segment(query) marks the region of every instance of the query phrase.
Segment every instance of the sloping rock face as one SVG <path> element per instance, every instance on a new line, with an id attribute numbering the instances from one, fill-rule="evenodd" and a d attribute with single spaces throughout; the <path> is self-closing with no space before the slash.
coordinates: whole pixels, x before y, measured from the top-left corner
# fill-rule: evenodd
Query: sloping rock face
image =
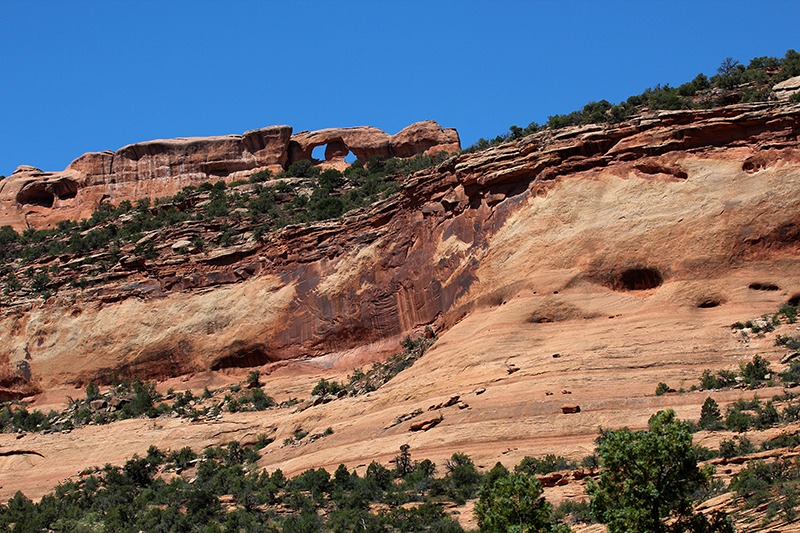
<path id="1" fill-rule="evenodd" d="M 9 225 L 19 232 L 31 227 L 38 229 L 53 227 L 61 220 L 77 220 L 90 217 L 102 201 L 109 201 L 115 204 L 125 200 L 133 201 L 145 197 L 156 198 L 174 195 L 186 186 L 221 180 L 228 182 L 246 178 L 256 171 L 267 169 L 277 172 L 285 169 L 289 163 L 302 159 L 310 159 L 315 146 L 327 144 L 326 158 L 330 157 L 334 167 L 346 168 L 344 158 L 350 150 L 363 159 L 375 154 L 400 157 L 460 150 L 458 135 L 453 128 L 442 129 L 434 120 L 413 124 L 392 137 L 377 128 L 364 127 L 306 132 L 293 136 L 291 126 L 274 126 L 247 132 L 242 135 L 156 140 L 129 145 L 118 150 L 84 154 L 73 162 L 62 172 L 44 172 L 34 167 L 21 166 L 7 179 L 0 181 L 0 226 Z"/>
<path id="2" fill-rule="evenodd" d="M 249 245 L 181 262 L 165 260 L 119 276 L 118 282 L 83 292 L 63 290 L 45 303 L 23 302 L 5 308 L 0 323 L 0 372 L 3 382 L 28 391 L 128 374 L 156 378 L 209 369 L 250 366 L 329 354 L 401 337 L 427 324 L 444 331 L 475 311 L 502 304 L 521 294 L 534 295 L 537 303 L 530 311 L 529 323 L 609 319 L 558 297 L 557 292 L 576 287 L 585 292 L 615 294 L 634 299 L 670 283 L 669 301 L 693 309 L 721 306 L 730 298 L 729 288 L 717 280 L 738 278 L 744 270 L 768 273 L 800 289 L 800 196 L 800 106 L 743 105 L 704 111 L 661 112 L 615 126 L 591 126 L 545 133 L 474 154 L 465 154 L 409 178 L 399 193 L 365 211 L 354 212 L 335 222 L 288 227 Z"/>

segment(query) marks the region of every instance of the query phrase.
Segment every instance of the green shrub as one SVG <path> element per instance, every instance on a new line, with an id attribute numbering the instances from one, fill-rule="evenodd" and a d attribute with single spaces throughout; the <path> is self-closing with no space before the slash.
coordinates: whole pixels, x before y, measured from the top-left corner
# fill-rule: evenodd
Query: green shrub
<path id="1" fill-rule="evenodd" d="M 692 437 L 685 424 L 679 421 L 672 410 L 658 412 L 650 419 L 648 431 L 632 431 L 627 428 L 614 431 L 601 432 L 597 449 L 604 467 L 597 481 L 591 481 L 586 488 L 591 497 L 591 513 L 607 525 L 611 533 L 635 531 L 666 531 L 665 522 L 672 517 L 680 524 L 702 522 L 700 531 L 712 531 L 706 518 L 693 512 L 691 498 L 697 489 L 707 484 L 711 472 L 697 468 L 696 450 L 692 444 Z M 729 526 L 723 530 L 732 531 Z"/>
<path id="2" fill-rule="evenodd" d="M 541 483 L 535 478 L 520 473 L 508 473 L 481 488 L 474 510 L 474 514 L 481 532 L 502 533 L 513 531 L 527 532 L 550 531 L 552 507 L 542 495 L 543 491 Z"/>
<path id="3" fill-rule="evenodd" d="M 257 172 L 251 175 L 249 179 L 250 183 L 261 183 L 267 181 L 271 178 L 272 174 L 270 170 L 266 169 Z"/>
<path id="4" fill-rule="evenodd" d="M 731 479 L 730 485 L 730 489 L 746 500 L 747 506 L 752 507 L 762 503 L 770 497 L 770 487 L 775 481 L 781 477 L 781 473 L 777 469 L 781 466 L 780 461 L 770 464 L 768 464 L 762 460 L 756 460 L 750 462 Z"/>
<path id="5" fill-rule="evenodd" d="M 752 424 L 752 418 L 750 415 L 739 410 L 732 410 L 727 415 L 725 421 L 725 425 L 727 429 L 740 432 L 744 432 L 748 430 Z"/>
<path id="6" fill-rule="evenodd" d="M 800 341 L 797 337 L 793 337 L 789 335 L 783 335 L 777 334 L 775 341 L 775 346 L 785 346 L 787 349 L 795 351 L 800 350 Z"/>
<path id="7" fill-rule="evenodd" d="M 92 381 L 90 381 L 85 389 L 87 401 L 92 401 L 98 399 L 100 396 L 100 391 L 98 386 Z"/>
<path id="8" fill-rule="evenodd" d="M 721 420 L 722 418 L 719 407 L 716 401 L 709 396 L 706 399 L 701 409 L 701 415 L 698 424 L 701 428 L 712 431 L 722 428 Z"/>
<path id="9" fill-rule="evenodd" d="M 770 365 L 768 361 L 759 355 L 755 355 L 750 363 L 740 363 L 740 368 L 741 374 L 747 384 L 752 388 L 754 387 L 766 379 L 766 375 L 770 373 Z"/>
<path id="10" fill-rule="evenodd" d="M 49 274 L 45 271 L 38 271 L 33 277 L 31 282 L 31 286 L 34 291 L 41 294 L 45 292 L 51 284 L 51 280 Z"/>
<path id="11" fill-rule="evenodd" d="M 260 374 L 260 370 L 254 370 L 249 372 L 245 380 L 246 383 L 253 386 L 257 386 L 259 384 Z"/>
<path id="12" fill-rule="evenodd" d="M 344 389 L 343 385 L 335 381 L 329 381 L 324 378 L 320 378 L 320 379 L 313 389 L 312 388 L 311 394 L 316 396 L 335 395 Z"/>
<path id="13" fill-rule="evenodd" d="M 546 474 L 552 472 L 573 469 L 577 467 L 576 463 L 563 457 L 552 454 L 549 454 L 542 458 L 537 458 L 525 456 L 515 468 L 515 472 L 525 474 L 531 476 L 538 474 Z"/>
<path id="14" fill-rule="evenodd" d="M 795 360 L 791 362 L 789 367 L 783 371 L 780 375 L 781 380 L 785 382 L 796 382 L 800 381 L 800 360 Z"/>

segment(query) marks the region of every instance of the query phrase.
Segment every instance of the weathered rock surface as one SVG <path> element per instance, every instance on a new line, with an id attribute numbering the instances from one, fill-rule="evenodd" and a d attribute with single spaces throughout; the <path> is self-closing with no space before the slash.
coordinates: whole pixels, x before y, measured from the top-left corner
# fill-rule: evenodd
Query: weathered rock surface
<path id="1" fill-rule="evenodd" d="M 119 202 L 147 197 L 154 198 L 174 195 L 184 187 L 208 181 L 224 180 L 228 182 L 249 177 L 254 172 L 265 169 L 276 171 L 284 170 L 288 164 L 299 159 L 311 159 L 313 147 L 328 143 L 327 155 L 336 166 L 347 167 L 344 158 L 350 150 L 364 159 L 375 154 L 391 156 L 409 157 L 418 154 L 460 150 L 458 135 L 453 128 L 442 129 L 434 120 L 413 124 L 392 137 L 377 128 L 364 127 L 324 130 L 293 135 L 291 126 L 273 126 L 234 135 L 156 140 L 129 145 L 118 150 L 84 154 L 73 162 L 62 172 L 44 172 L 34 167 L 21 166 L 8 178 L 0 182 L 0 225 L 10 225 L 18 231 L 32 227 L 38 229 L 53 227 L 61 220 L 88 218 L 102 201 Z"/>
<path id="2" fill-rule="evenodd" d="M 772 90 L 780 100 L 788 100 L 791 96 L 800 91 L 800 76 L 794 77 L 774 85 Z"/>
<path id="3" fill-rule="evenodd" d="M 788 280 L 797 274 L 800 162 L 798 140 L 800 108 L 749 105 L 698 112 L 664 112 L 612 127 L 593 126 L 557 132 L 551 139 L 532 137 L 472 155 L 464 155 L 411 177 L 399 193 L 365 211 L 352 212 L 339 221 L 288 227 L 250 244 L 154 263 L 128 261 L 110 282 L 84 291 L 65 289 L 43 305 L 40 300 L 7 302 L 0 320 L 0 386 L 31 391 L 110 378 L 116 373 L 158 378 L 202 370 L 253 366 L 296 358 L 315 357 L 397 339 L 426 325 L 446 330 L 471 313 L 533 290 L 537 294 L 526 319 L 531 323 L 602 319 L 608 311 L 588 309 L 551 292 L 578 286 L 589 293 L 640 294 L 668 283 L 687 284 L 667 297 L 695 309 L 729 304 L 743 268 L 757 269 Z M 391 349 L 385 345 L 374 357 Z"/>
<path id="4" fill-rule="evenodd" d="M 370 157 L 377 155 L 387 157 L 411 157 L 421 153 L 430 156 L 442 151 L 449 152 L 460 152 L 460 141 L 455 128 L 441 128 L 437 122 L 428 120 L 410 125 L 395 135 L 391 136 L 376 128 L 369 127 L 335 128 L 299 133 L 292 136 L 289 146 L 290 161 L 311 159 L 313 150 L 317 146 L 326 145 L 325 160 L 330 163 L 341 163 L 350 151 L 359 159 L 366 161 Z"/>
<path id="5" fill-rule="evenodd" d="M 207 369 L 220 369 L 161 385 L 200 392 L 210 379 L 231 383 L 243 380 L 248 365 L 260 365 L 265 390 L 279 401 L 307 397 L 320 376 L 341 380 L 365 355 L 396 350 L 401 336 L 429 323 L 439 331 L 439 341 L 417 363 L 371 394 L 258 413 L 225 413 L 218 422 L 196 424 L 178 418 L 140 419 L 78 429 L 67 435 L 0 435 L 1 501 L 20 489 L 35 499 L 90 465 L 119 464 L 153 444 L 168 450 L 254 440 L 263 432 L 276 439 L 264 451 L 258 466 L 292 475 L 313 467 L 333 472 L 340 463 L 363 474 L 371 460 L 388 463 L 406 443 L 415 459 L 429 458 L 441 466 L 453 452 L 468 453 L 483 470 L 500 460 L 509 469 L 527 455 L 559 454 L 577 461 L 592 452 L 598 428 L 643 428 L 654 411 L 673 407 L 681 420 L 698 419 L 705 397 L 712 396 L 722 408 L 753 392 L 735 390 L 654 395 L 658 382 L 690 389 L 705 368 L 733 370 L 759 353 L 780 372 L 787 349 L 775 346 L 775 335 L 798 334 L 789 323 L 758 339 L 730 330 L 731 323 L 773 313 L 783 302 L 800 296 L 800 129 L 800 107 L 738 106 L 702 112 L 664 112 L 612 127 L 585 127 L 533 137 L 473 155 L 463 155 L 411 178 L 396 197 L 336 222 L 289 227 L 258 242 L 180 259 L 169 255 L 131 271 L 113 270 L 117 279 L 84 291 L 64 289 L 44 304 L 35 300 L 4 301 L 0 323 L 2 387 L 46 391 L 33 405 L 47 412 L 52 386 L 84 384 L 89 377 L 109 377 L 114 371 L 158 378 Z M 551 476 L 545 494 L 550 501 L 586 497 L 580 483 L 594 472 L 578 471 Z M 293 446 L 279 445 L 301 427 L 312 436 L 333 428 L 331 436 Z M 696 443 L 715 448 L 733 432 L 695 433 Z M 755 443 L 798 429 L 796 425 L 746 435 Z M 451 404 L 440 418 L 424 410 L 454 402 L 469 402 L 469 410 Z M 775 386 L 756 391 L 762 399 L 786 392 Z M 729 476 L 742 466 L 731 462 L 718 475 Z M 409 432 L 412 425 L 437 420 L 435 426 Z M 561 414 L 567 400 L 581 412 Z"/>

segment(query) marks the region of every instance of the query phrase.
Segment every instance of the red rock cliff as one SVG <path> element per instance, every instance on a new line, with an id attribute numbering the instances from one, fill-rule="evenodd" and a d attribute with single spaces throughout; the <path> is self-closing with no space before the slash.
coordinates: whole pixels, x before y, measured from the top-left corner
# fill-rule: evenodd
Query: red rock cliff
<path id="1" fill-rule="evenodd" d="M 499 305 L 521 292 L 549 294 L 573 286 L 589 292 L 635 293 L 669 283 L 683 284 L 667 296 L 689 307 L 721 306 L 729 296 L 727 285 L 708 281 L 734 277 L 744 267 L 799 280 L 800 174 L 800 106 L 743 105 L 704 111 L 660 112 L 614 126 L 590 126 L 540 134 L 474 154 L 465 154 L 411 177 L 397 194 L 363 211 L 352 212 L 339 221 L 290 227 L 235 248 L 156 262 L 130 271 L 118 267 L 118 281 L 87 291 L 62 291 L 46 303 L 11 302 L 0 321 L 0 375 L 19 388 L 38 389 L 126 373 L 156 377 L 214 368 L 255 365 L 294 358 L 313 357 L 396 338 L 424 325 L 447 329 L 477 307 Z M 532 322 L 583 317 L 579 308 L 552 302 L 531 313 Z"/>
<path id="2" fill-rule="evenodd" d="M 460 151 L 459 136 L 453 128 L 442 129 L 435 121 L 424 121 L 411 125 L 392 137 L 377 128 L 336 128 L 293 135 L 290 126 L 275 126 L 247 132 L 242 135 L 157 140 L 129 145 L 114 152 L 87 153 L 75 160 L 62 172 L 44 172 L 34 167 L 20 166 L 11 176 L 0 182 L 0 225 L 10 225 L 19 232 L 29 227 L 39 229 L 52 227 L 60 221 L 88 218 L 102 201 L 119 202 L 147 197 L 154 198 L 174 195 L 187 185 L 197 185 L 205 181 L 224 180 L 228 182 L 249 177 L 254 172 L 265 169 L 280 171 L 293 161 L 311 158 L 314 146 L 327 145 L 326 156 L 329 166 L 347 167 L 344 158 L 351 151 L 363 160 L 373 155 L 408 157 L 418 154 L 434 154 L 440 151 Z"/>

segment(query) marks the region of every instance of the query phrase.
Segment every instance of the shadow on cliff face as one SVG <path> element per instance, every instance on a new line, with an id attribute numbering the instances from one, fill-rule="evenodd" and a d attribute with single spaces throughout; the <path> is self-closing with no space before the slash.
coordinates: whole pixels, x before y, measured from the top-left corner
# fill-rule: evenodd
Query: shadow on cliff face
<path id="1" fill-rule="evenodd" d="M 615 291 L 625 292 L 630 291 L 642 291 L 656 288 L 662 285 L 664 281 L 663 275 L 658 268 L 650 266 L 639 266 L 635 267 L 622 269 L 604 269 L 595 271 L 589 274 L 588 278 Z"/>
<path id="2" fill-rule="evenodd" d="M 220 356 L 212 363 L 211 370 L 220 370 L 226 368 L 247 368 L 260 366 L 274 361 L 274 359 L 269 357 L 266 345 L 260 343 L 250 344 L 243 341 L 237 341 L 228 347 L 227 354 Z"/>
<path id="3" fill-rule="evenodd" d="M 650 267 L 643 268 L 634 268 L 625 270 L 619 273 L 613 280 L 612 287 L 616 290 L 632 291 L 653 289 L 659 286 L 664 282 L 661 274 L 657 269 Z"/>
<path id="4" fill-rule="evenodd" d="M 526 320 L 527 323 L 544 323 L 559 322 L 573 319 L 584 318 L 594 318 L 581 311 L 578 307 L 563 301 L 553 298 L 544 298 L 539 307 L 533 311 Z"/>
<path id="5" fill-rule="evenodd" d="M 64 178 L 57 180 L 31 184 L 22 188 L 17 195 L 16 200 L 20 205 L 32 205 L 49 208 L 52 208 L 57 198 L 61 200 L 71 199 L 76 197 L 78 189 L 78 184 L 72 180 Z"/>
<path id="6" fill-rule="evenodd" d="M 741 235 L 738 241 L 734 243 L 735 254 L 746 259 L 760 259 L 769 257 L 774 254 L 779 253 L 795 254 L 800 253 L 800 218 L 795 217 L 776 226 L 769 227 L 765 232 L 754 232 L 751 227 L 743 228 L 742 233 L 748 232 L 749 234 Z"/>

